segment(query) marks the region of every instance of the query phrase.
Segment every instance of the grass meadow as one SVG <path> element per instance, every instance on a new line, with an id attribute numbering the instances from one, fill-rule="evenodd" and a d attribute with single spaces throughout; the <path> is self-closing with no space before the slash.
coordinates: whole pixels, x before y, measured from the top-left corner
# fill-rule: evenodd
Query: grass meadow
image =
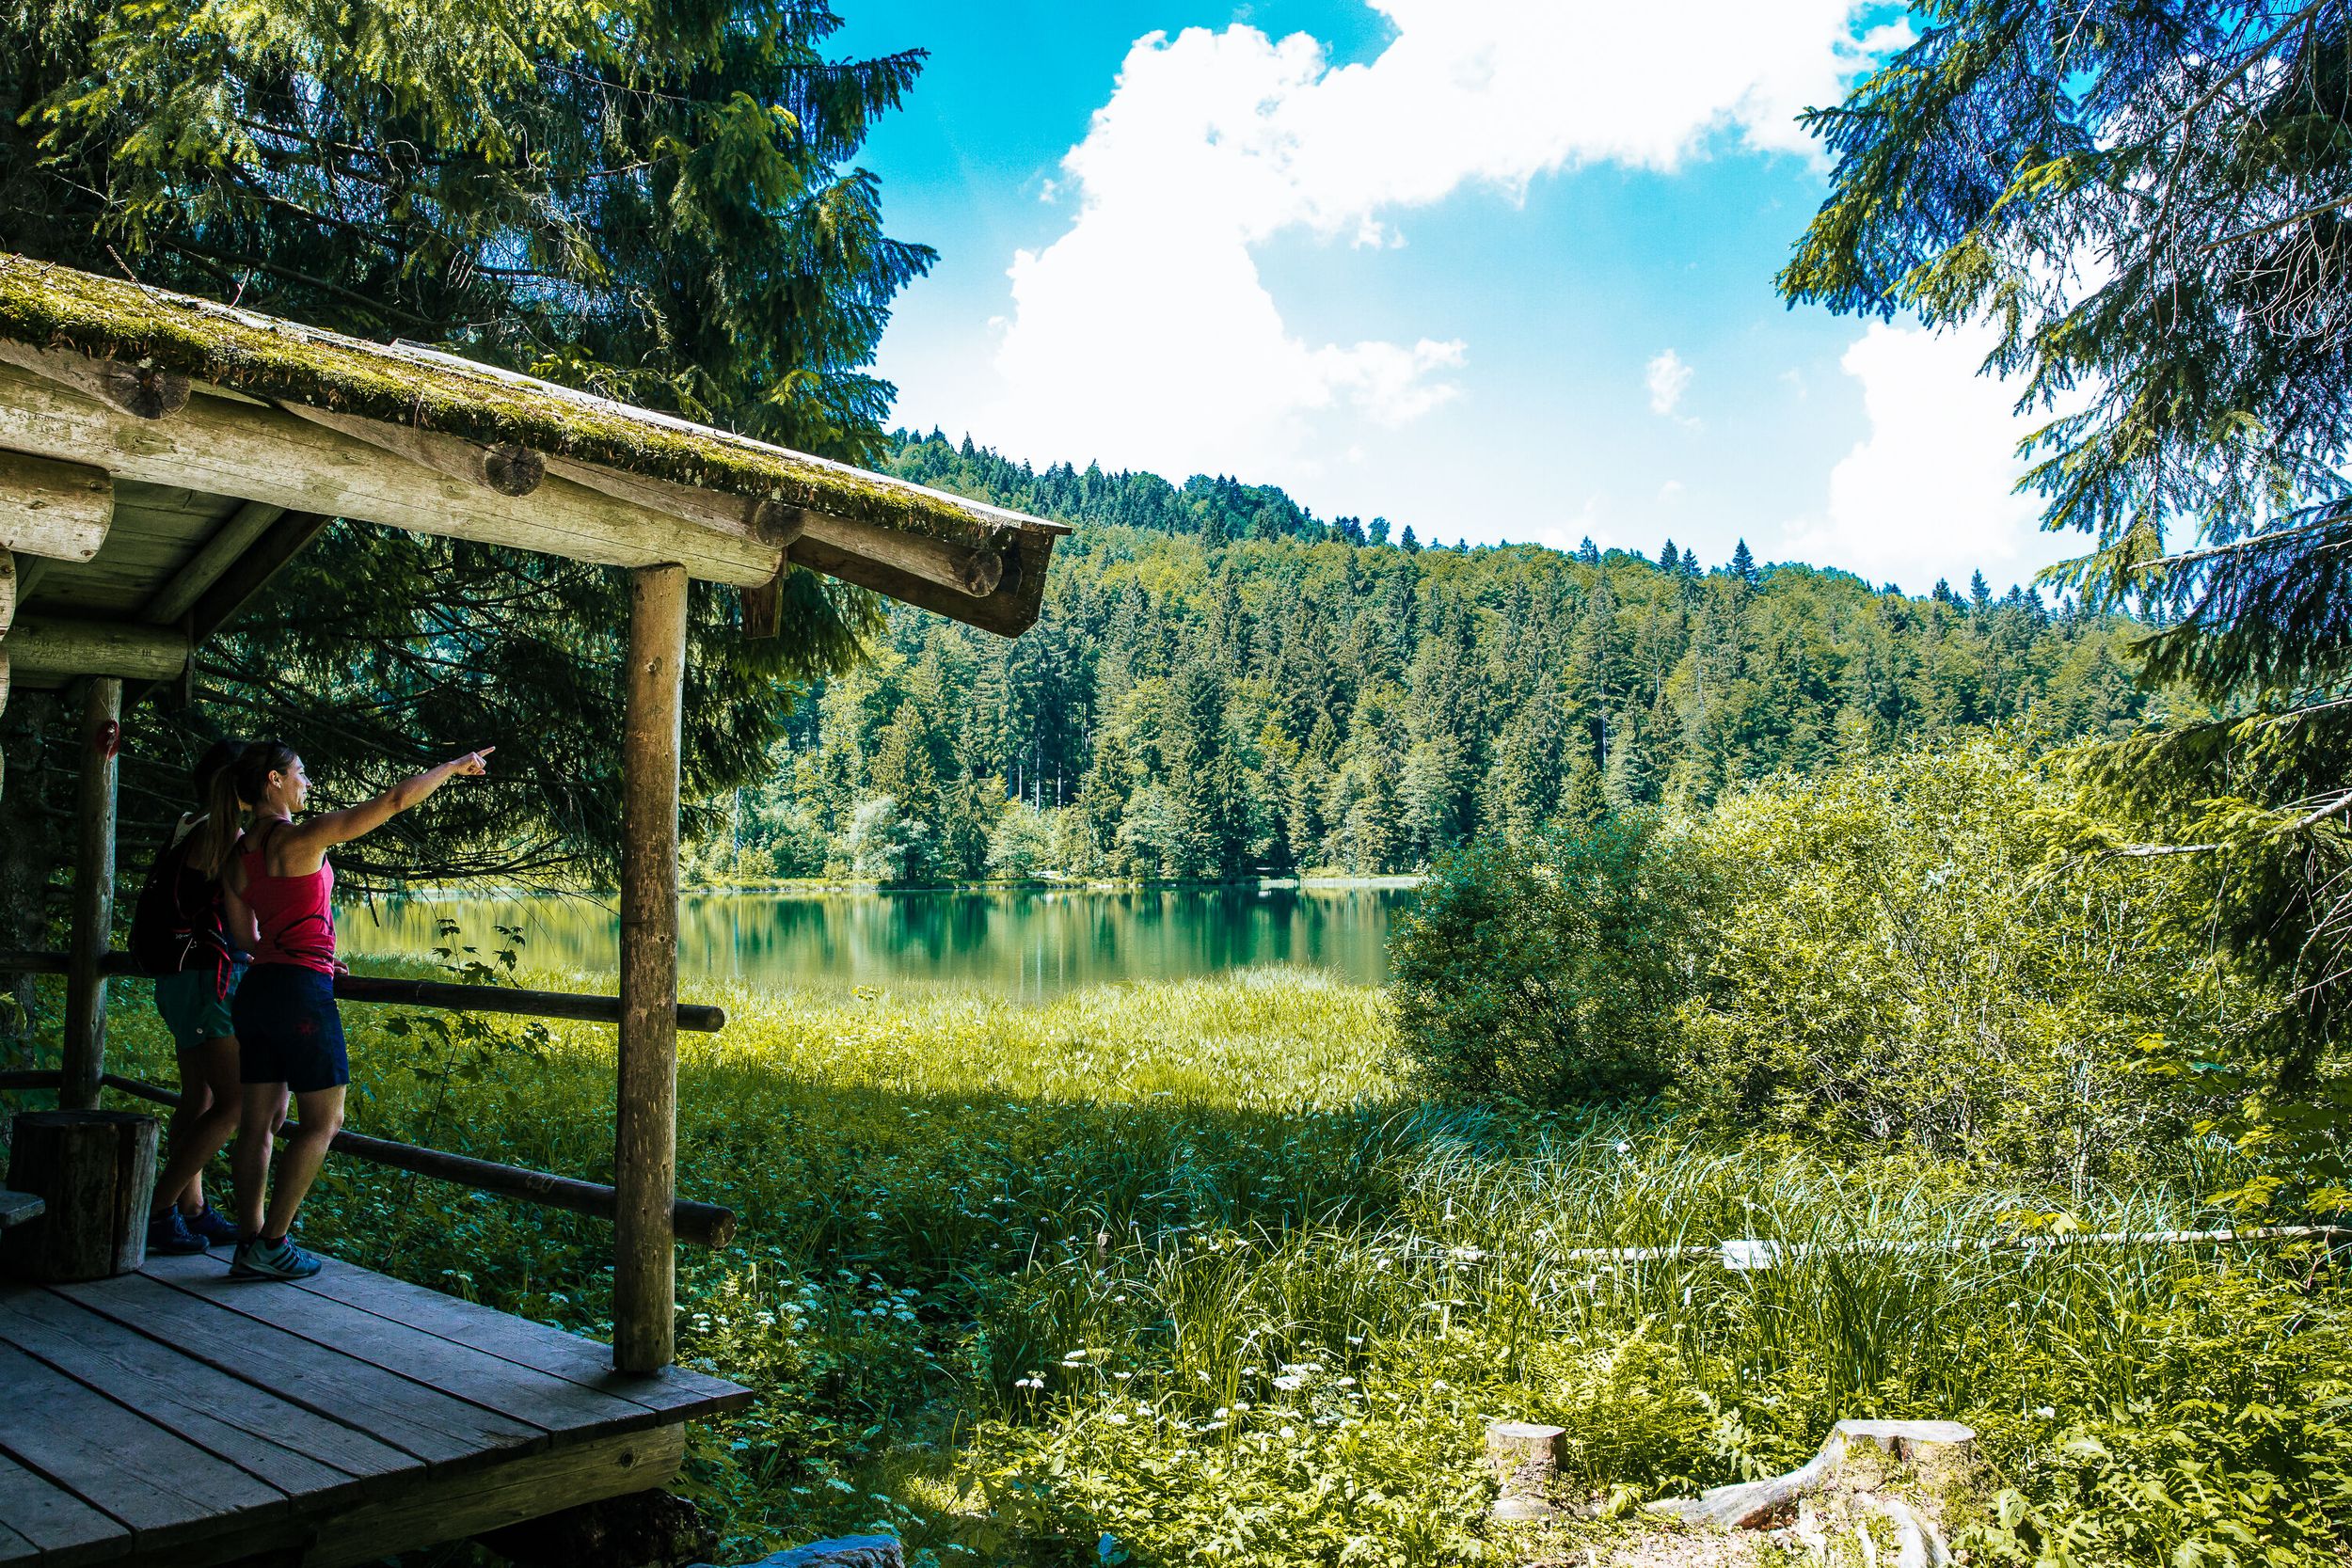
<path id="1" fill-rule="evenodd" d="M 2312 1564 L 2342 1561 L 2352 1477 L 2347 1296 L 2317 1258 L 2293 1249 L 2005 1244 L 2056 1228 L 2156 1229 L 2214 1223 L 2194 1196 L 2222 1182 L 2185 1152 L 2174 1184 L 2074 1204 L 1950 1166 L 1682 1134 L 1672 1117 L 1522 1117 L 1425 1105 L 1400 1082 L 1378 992 L 1301 970 L 1261 970 L 1191 982 L 1119 984 L 1027 1005 L 971 992 L 702 992 L 730 1009 L 726 1032 L 680 1041 L 680 1191 L 742 1216 L 735 1245 L 680 1252 L 680 1355 L 761 1390 L 752 1410 L 700 1432 L 683 1486 L 723 1528 L 730 1561 L 821 1535 L 881 1528 L 904 1537 L 912 1562 L 1303 1565 L 1601 1562 L 1625 1545 L 1644 1498 L 1791 1467 L 1844 1416 L 1955 1417 L 1978 1427 L 1991 1468 L 1981 1503 L 1955 1525 L 1971 1562 Z M 613 1039 L 598 1025 L 488 1026 L 353 1006 L 356 1129 L 565 1173 L 610 1178 Z M 609 1332 L 608 1232 L 600 1224 L 336 1159 L 304 1217 L 308 1240 L 341 1256 L 594 1336 Z M 1496 1417 L 1566 1427 L 1570 1491 L 1598 1517 L 1531 1533 L 1489 1525 L 1481 1434 Z M 1613 1262 L 1575 1256 L 1591 1248 L 1708 1244 L 1731 1236 L 1797 1243 L 1782 1267 L 1733 1274 L 1712 1259 Z M 161 1031 L 135 982 L 118 987 L 113 1067 L 164 1078 Z M 611 977 L 534 975 L 526 983 L 603 988 Z"/>

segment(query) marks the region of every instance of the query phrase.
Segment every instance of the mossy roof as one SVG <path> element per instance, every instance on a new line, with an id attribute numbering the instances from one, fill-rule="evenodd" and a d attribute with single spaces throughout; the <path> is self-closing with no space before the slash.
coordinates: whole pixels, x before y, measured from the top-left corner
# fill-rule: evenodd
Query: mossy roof
<path id="1" fill-rule="evenodd" d="M 1004 528 L 1062 534 L 1064 526 L 435 351 L 357 339 L 197 298 L 0 251 L 0 337 L 168 372 L 262 399 L 297 403 L 485 442 L 513 442 L 541 451 L 707 490 L 760 498 L 858 521 L 968 544 Z"/>

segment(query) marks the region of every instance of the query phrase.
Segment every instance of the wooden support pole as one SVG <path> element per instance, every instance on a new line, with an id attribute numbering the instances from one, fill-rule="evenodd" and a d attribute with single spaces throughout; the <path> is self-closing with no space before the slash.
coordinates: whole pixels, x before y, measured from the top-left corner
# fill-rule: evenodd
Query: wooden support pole
<path id="1" fill-rule="evenodd" d="M 614 1360 L 623 1372 L 651 1372 L 670 1364 L 674 1356 L 675 1101 L 679 763 L 688 581 L 684 567 L 660 564 L 633 571 L 622 754 L 623 835 L 620 883 L 620 1000 L 615 1166 Z"/>
<path id="2" fill-rule="evenodd" d="M 76 819 L 77 835 L 59 1106 L 68 1110 L 95 1110 L 103 1066 L 106 994 L 103 966 L 111 935 L 115 877 L 118 759 L 122 683 L 119 677 L 100 676 L 89 681 L 79 736 L 80 750 Z"/>

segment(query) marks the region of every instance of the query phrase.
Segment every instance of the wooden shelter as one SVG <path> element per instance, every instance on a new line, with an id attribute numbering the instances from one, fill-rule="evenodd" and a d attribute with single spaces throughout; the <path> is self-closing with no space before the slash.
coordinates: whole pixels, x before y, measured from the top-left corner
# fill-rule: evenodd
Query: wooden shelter
<path id="1" fill-rule="evenodd" d="M 675 1030 L 717 1026 L 717 1008 L 680 1008 L 676 991 L 678 756 L 687 580 L 730 583 L 742 594 L 748 633 L 773 633 L 784 573 L 807 568 L 1010 637 L 1035 621 L 1058 525 L 410 345 L 366 342 L 198 299 L 0 253 L 0 687 L 84 692 L 71 953 L 0 956 L 0 967 L 63 969 L 68 1003 L 61 1070 L 13 1077 L 56 1083 L 61 1107 L 93 1108 L 103 1085 L 152 1100 L 169 1097 L 104 1071 L 115 846 L 115 778 L 124 687 L 178 680 L 197 648 L 336 519 L 457 537 L 630 569 L 632 581 L 622 759 L 621 980 L 618 999 L 552 998 L 353 979 L 343 995 L 609 1018 L 619 1029 L 614 1185 L 608 1187 L 345 1133 L 337 1149 L 520 1197 L 611 1215 L 615 1227 L 614 1345 L 607 1366 L 600 1348 L 339 1264 L 314 1287 L 275 1296 L 293 1315 L 242 1328 L 273 1341 L 278 1356 L 247 1365 L 216 1347 L 178 1371 L 239 1416 L 183 1409 L 168 1359 L 204 1312 L 264 1316 L 176 1261 L 99 1286 L 0 1289 L 0 1560 L 214 1562 L 263 1547 L 318 1563 L 347 1560 L 356 1543 L 387 1551 L 661 1481 L 675 1465 L 683 1419 L 749 1396 L 672 1369 L 675 1243 L 723 1240 L 733 1216 L 675 1195 Z M 337 1376 L 320 1356 L 342 1356 L 342 1375 L 380 1390 L 378 1430 L 270 1377 L 288 1363 Z M 36 1386 L 82 1425 L 8 1419 Z M 318 1465 L 273 1478 L 268 1465 L 308 1453 Z"/>

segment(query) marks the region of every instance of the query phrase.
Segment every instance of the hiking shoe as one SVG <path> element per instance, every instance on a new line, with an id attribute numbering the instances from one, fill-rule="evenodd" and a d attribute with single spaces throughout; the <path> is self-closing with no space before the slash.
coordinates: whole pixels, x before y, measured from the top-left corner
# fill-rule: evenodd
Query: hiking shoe
<path id="1" fill-rule="evenodd" d="M 163 1255 L 191 1255 L 207 1251 L 208 1243 L 204 1238 L 191 1229 L 186 1220 L 176 1208 L 169 1208 L 161 1214 L 151 1217 L 147 1228 L 146 1250 L 150 1253 Z"/>
<path id="2" fill-rule="evenodd" d="M 237 1225 L 228 1219 L 208 1203 L 199 1213 L 183 1216 L 185 1227 L 211 1246 L 235 1244 L 240 1239 L 241 1233 Z"/>
<path id="3" fill-rule="evenodd" d="M 278 1281 L 292 1281 L 309 1278 L 318 1274 L 324 1265 L 322 1259 L 282 1238 L 274 1243 L 260 1240 L 240 1243 L 234 1250 L 230 1274 L 232 1278 Z"/>

